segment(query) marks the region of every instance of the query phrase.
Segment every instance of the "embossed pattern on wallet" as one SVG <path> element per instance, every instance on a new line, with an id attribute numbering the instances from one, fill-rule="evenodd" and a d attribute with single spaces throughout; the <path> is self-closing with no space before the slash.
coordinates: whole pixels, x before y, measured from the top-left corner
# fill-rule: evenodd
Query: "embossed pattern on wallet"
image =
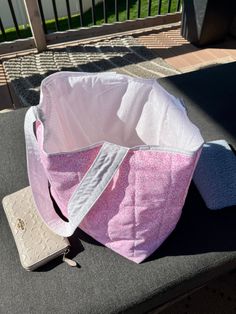
<path id="1" fill-rule="evenodd" d="M 44 222 L 39 215 L 35 205 L 30 186 L 4 197 L 2 202 L 7 219 L 9 224 L 18 250 L 21 263 L 24 268 L 29 271 L 34 270 L 60 255 L 62 255 L 66 252 L 70 245 L 68 239 L 60 236 L 51 231 Z"/>

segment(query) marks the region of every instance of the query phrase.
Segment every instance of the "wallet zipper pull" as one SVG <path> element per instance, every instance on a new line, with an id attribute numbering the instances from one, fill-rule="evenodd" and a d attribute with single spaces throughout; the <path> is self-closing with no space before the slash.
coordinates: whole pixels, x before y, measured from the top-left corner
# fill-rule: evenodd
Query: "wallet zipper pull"
<path id="1" fill-rule="evenodd" d="M 68 249 L 64 252 L 63 257 L 63 262 L 67 263 L 68 265 L 72 267 L 76 267 L 77 266 L 77 262 L 73 260 L 66 257 L 66 253 L 67 254 L 69 253 L 69 249 Z"/>

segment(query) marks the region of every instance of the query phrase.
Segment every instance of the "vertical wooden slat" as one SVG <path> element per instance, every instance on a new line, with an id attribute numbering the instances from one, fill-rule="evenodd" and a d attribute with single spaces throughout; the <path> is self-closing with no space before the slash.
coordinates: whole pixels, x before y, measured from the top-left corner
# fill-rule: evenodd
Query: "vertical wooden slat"
<path id="1" fill-rule="evenodd" d="M 149 0 L 148 3 L 148 16 L 152 15 L 151 14 L 151 10 L 152 0 Z"/>
<path id="2" fill-rule="evenodd" d="M 161 15 L 162 1 L 163 0 L 159 0 L 158 5 L 158 15 Z"/>
<path id="3" fill-rule="evenodd" d="M 52 0 L 53 12 L 54 12 L 55 22 L 56 29 L 58 32 L 59 28 L 59 23 L 57 9 L 55 0 Z"/>
<path id="4" fill-rule="evenodd" d="M 137 17 L 140 18 L 141 14 L 141 0 L 138 0 L 138 4 L 137 2 L 138 8 L 137 13 Z"/>
<path id="5" fill-rule="evenodd" d="M 68 19 L 68 26 L 70 30 L 72 27 L 71 12 L 70 8 L 70 4 L 69 0 L 66 0 L 66 4 Z"/>
<path id="6" fill-rule="evenodd" d="M 103 0 L 103 8 L 104 22 L 107 23 L 108 22 L 107 13 L 107 1 L 105 0 Z"/>
<path id="7" fill-rule="evenodd" d="M 181 0 L 178 0 L 177 9 L 178 13 L 180 10 L 181 4 Z"/>
<path id="8" fill-rule="evenodd" d="M 168 0 L 168 13 L 172 12 L 171 11 L 171 4 L 172 0 Z"/>
<path id="9" fill-rule="evenodd" d="M 17 20 L 16 17 L 13 5 L 11 0 L 8 0 L 8 2 L 11 13 L 13 21 L 16 31 L 17 37 L 20 38 L 20 33 Z"/>
<path id="10" fill-rule="evenodd" d="M 95 0 L 91 0 L 92 2 L 92 9 L 91 7 L 92 11 L 92 21 L 95 26 L 96 24 L 96 20 L 95 5 Z"/>
<path id="11" fill-rule="evenodd" d="M 127 19 L 128 21 L 130 18 L 130 1 L 128 0 L 126 0 L 126 5 Z"/>
<path id="12" fill-rule="evenodd" d="M 115 0 L 115 11 L 116 21 L 119 21 L 119 17 L 118 4 L 118 0 Z"/>
<path id="13" fill-rule="evenodd" d="M 46 50 L 47 47 L 46 43 L 45 34 L 43 28 L 42 21 L 37 0 L 24 0 L 24 2 L 30 25 L 36 47 L 39 52 L 42 51 Z"/>
<path id="14" fill-rule="evenodd" d="M 81 28 L 84 24 L 83 13 L 83 5 L 82 0 L 79 0 L 80 15 L 80 22 Z"/>
<path id="15" fill-rule="evenodd" d="M 6 35 L 5 31 L 1 18 L 0 19 L 0 29 L 3 36 L 4 40 L 6 40 Z"/>
<path id="16" fill-rule="evenodd" d="M 47 28 L 46 26 L 44 13 L 42 4 L 41 0 L 38 0 L 38 4 L 39 8 L 42 21 L 44 32 L 46 35 L 47 33 Z"/>

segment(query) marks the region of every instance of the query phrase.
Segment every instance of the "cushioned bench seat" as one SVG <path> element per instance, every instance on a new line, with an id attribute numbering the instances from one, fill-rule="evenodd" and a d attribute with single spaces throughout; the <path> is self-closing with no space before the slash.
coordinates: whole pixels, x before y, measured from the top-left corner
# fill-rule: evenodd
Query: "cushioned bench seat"
<path id="1" fill-rule="evenodd" d="M 129 261 L 97 243 L 80 231 L 76 232 L 70 241 L 75 245 L 71 254 L 80 263 L 80 268 L 71 268 L 57 260 L 52 262 L 33 273 L 27 272 L 21 267 L 15 245 L 2 208 L 0 208 L 0 280 L 1 284 L 0 293 L 0 313 L 78 313 L 82 314 L 95 313 L 144 313 L 173 299 L 178 296 L 204 284 L 213 278 L 236 267 L 236 207 L 229 208 L 215 212 L 207 210 L 194 185 L 192 184 L 184 207 L 182 216 L 175 230 L 158 251 L 145 262 L 139 265 Z M 231 64 L 163 79 L 159 81 L 171 92 L 185 99 L 190 118 L 201 128 L 205 140 L 224 138 L 236 147 L 236 125 L 235 120 L 236 92 L 234 87 L 236 68 L 236 63 Z M 28 185 L 26 166 L 23 127 L 23 122 L 26 109 L 20 109 L 14 112 L 0 114 L 0 198 Z"/>

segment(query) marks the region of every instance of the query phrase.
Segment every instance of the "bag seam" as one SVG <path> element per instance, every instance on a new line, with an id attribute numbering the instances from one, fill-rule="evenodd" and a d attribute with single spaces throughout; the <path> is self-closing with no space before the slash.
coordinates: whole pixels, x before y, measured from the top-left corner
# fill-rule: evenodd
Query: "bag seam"
<path id="1" fill-rule="evenodd" d="M 134 230 L 133 233 L 134 238 L 133 247 L 133 258 L 135 258 L 136 242 L 136 171 L 134 171 L 134 207 L 133 214 L 134 212 L 133 217 L 133 227 L 134 225 L 133 230 Z M 134 162 L 136 168 L 136 154 L 134 154 Z"/>

